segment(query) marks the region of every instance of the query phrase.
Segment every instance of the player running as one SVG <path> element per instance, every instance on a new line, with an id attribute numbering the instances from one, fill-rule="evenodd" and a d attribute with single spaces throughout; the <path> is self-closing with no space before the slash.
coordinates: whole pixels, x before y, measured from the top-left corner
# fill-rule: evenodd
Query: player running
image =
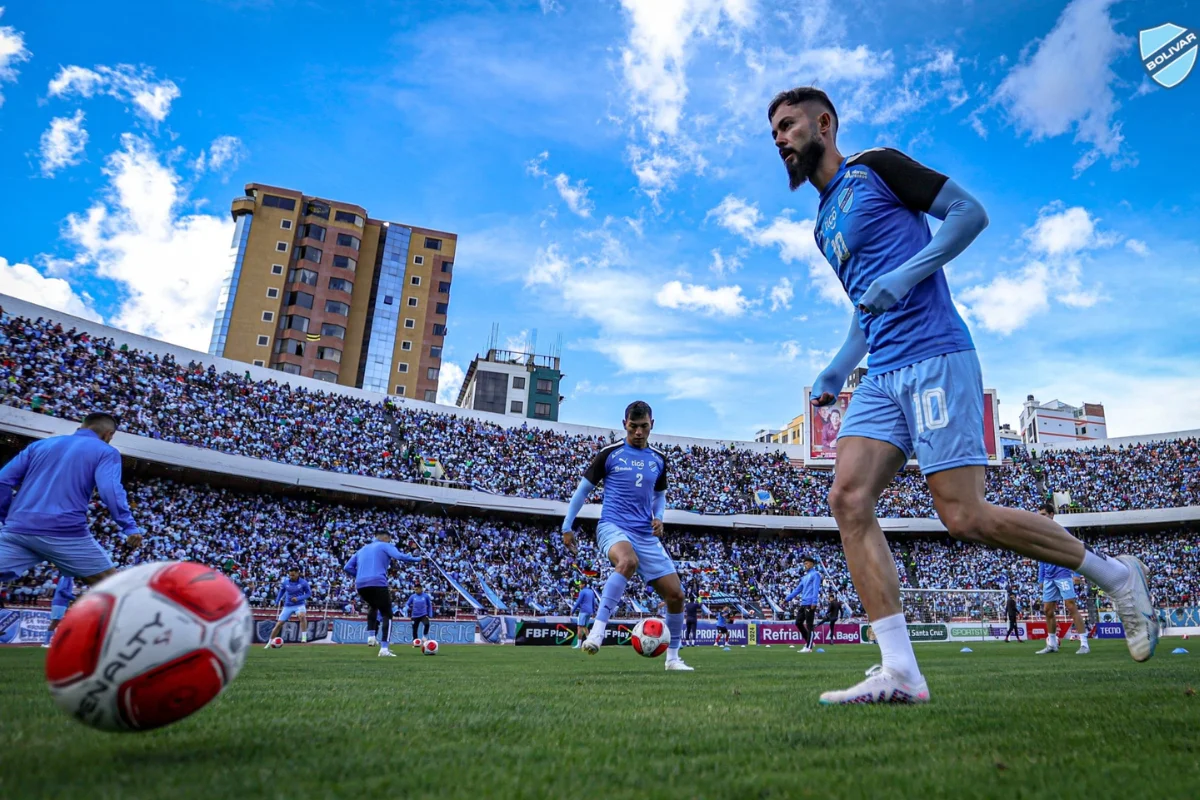
<path id="1" fill-rule="evenodd" d="M 377 533 L 374 541 L 364 546 L 354 554 L 344 567 L 344 572 L 355 579 L 355 586 L 359 596 L 368 604 L 367 615 L 368 646 L 380 645 L 379 657 L 395 657 L 389 647 L 391 624 L 393 614 L 391 597 L 387 585 L 387 572 L 392 560 L 407 563 L 419 563 L 423 558 L 401 553 L 391 542 L 391 535 L 386 532 Z M 382 635 L 376 639 L 377 630 Z"/>
<path id="2" fill-rule="evenodd" d="M 811 653 L 811 645 L 815 630 L 813 622 L 816 609 L 819 603 L 822 574 L 816 568 L 816 560 L 809 555 L 802 558 L 805 571 L 798 586 L 785 597 L 784 604 L 792 602 L 796 597 L 800 597 L 801 604 L 797 612 L 795 623 L 804 644 L 799 653 Z"/>
<path id="3" fill-rule="evenodd" d="M 46 640 L 42 646 L 47 649 L 51 646 L 54 632 L 65 615 L 70 605 L 76 598 L 74 591 L 74 579 L 68 575 L 61 575 L 57 582 L 51 605 L 51 617 L 46 634 Z"/>
<path id="4" fill-rule="evenodd" d="M 73 435 L 52 437 L 32 443 L 0 470 L 0 579 L 0 583 L 11 581 L 41 562 L 52 562 L 62 574 L 78 578 L 84 585 L 92 585 L 117 572 L 112 561 L 88 530 L 87 512 L 93 491 L 98 492 L 130 550 L 141 546 L 142 536 L 129 510 L 126 494 L 121 484 L 121 455 L 110 443 L 117 429 L 117 420 L 108 413 L 90 413 Z"/>
<path id="5" fill-rule="evenodd" d="M 265 649 L 271 649 L 271 641 L 280 634 L 285 624 L 293 615 L 298 616 L 301 643 L 307 642 L 307 617 L 306 602 L 312 595 L 311 587 L 306 579 L 300 578 L 300 571 L 294 567 L 288 570 L 288 577 L 282 583 L 275 601 L 281 608 L 276 623 L 268 639 Z"/>
<path id="6" fill-rule="evenodd" d="M 598 604 L 598 598 L 595 592 L 586 582 L 580 590 L 570 612 L 576 615 L 576 640 L 572 647 L 576 649 L 581 649 L 587 630 L 592 623 L 592 619 L 596 612 Z"/>
<path id="7" fill-rule="evenodd" d="M 1145 566 L 1133 556 L 1109 558 L 1089 550 L 1054 521 L 1033 513 L 996 507 L 985 500 L 982 377 L 972 339 L 951 298 L 943 267 L 964 250 L 989 223 L 981 203 L 950 179 L 890 148 L 874 148 L 846 157 L 837 149 L 838 114 L 825 92 L 807 86 L 778 94 L 767 108 L 773 136 L 793 190 L 809 181 L 819 193 L 815 241 L 836 273 L 855 309 L 845 342 L 828 367 L 814 381 L 811 400 L 816 408 L 834 403 L 850 373 L 869 352 L 871 368 L 854 394 L 837 438 L 837 469 L 828 501 L 839 528 L 852 579 L 880 644 L 883 664 L 868 671 L 868 678 L 847 690 L 823 693 L 821 703 L 927 702 L 930 693 L 914 657 L 902 608 L 896 567 L 875 514 L 877 500 L 914 450 L 940 518 L 953 538 L 983 543 L 1081 572 L 1111 596 L 1124 625 L 1130 654 L 1139 662 L 1152 657 L 1159 636 Z M 932 237 L 926 214 L 944 221 Z"/>
<path id="8" fill-rule="evenodd" d="M 434 612 L 434 605 L 432 596 L 424 591 L 423 584 L 417 583 L 414 587 L 414 591 L 407 600 L 404 607 L 404 613 L 412 619 L 412 640 L 424 642 L 428 637 L 430 629 L 430 620 Z M 424 637 L 419 636 L 419 630 L 423 627 Z"/>
<path id="9" fill-rule="evenodd" d="M 1062 600 L 1068 614 L 1074 621 L 1080 643 L 1076 655 L 1087 655 L 1090 651 L 1087 625 L 1077 604 L 1073 581 L 1074 572 L 1067 568 L 1039 561 L 1038 570 L 1038 582 L 1043 592 L 1044 611 L 1047 623 L 1047 639 L 1045 647 L 1035 653 L 1039 655 L 1057 653 L 1059 649 L 1059 641 L 1056 615 L 1058 602 Z M 1055 513 L 1054 503 L 1046 503 L 1036 512 L 1041 516 L 1053 520 Z"/>
<path id="10" fill-rule="evenodd" d="M 582 649 L 589 654 L 597 653 L 602 644 L 607 623 L 622 598 L 629 579 L 636 571 L 667 604 L 666 622 L 671 636 L 665 666 L 668 671 L 693 671 L 679 656 L 682 636 L 684 595 L 676 568 L 661 542 L 667 490 L 667 463 L 665 454 L 649 445 L 649 436 L 654 424 L 651 407 L 643 401 L 635 401 L 626 408 L 623 424 L 627 437 L 600 450 L 583 476 L 571 500 L 562 527 L 565 546 L 574 553 L 578 545 L 573 530 L 577 516 L 588 496 L 600 483 L 605 484 L 601 516 L 597 529 L 597 545 L 615 567 L 604 585 L 595 621 Z"/>

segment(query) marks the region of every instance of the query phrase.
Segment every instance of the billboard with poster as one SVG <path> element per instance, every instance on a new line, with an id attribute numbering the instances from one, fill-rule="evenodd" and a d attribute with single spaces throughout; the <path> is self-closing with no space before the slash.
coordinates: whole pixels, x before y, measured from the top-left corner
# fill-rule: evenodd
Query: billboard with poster
<path id="1" fill-rule="evenodd" d="M 836 440 L 852 398 L 852 392 L 844 391 L 840 393 L 836 402 L 822 408 L 812 408 L 811 403 L 811 387 L 804 387 L 804 403 L 809 412 L 805 415 L 803 435 L 805 466 L 818 467 L 833 467 L 836 457 Z M 983 437 L 990 466 L 1000 466 L 1003 457 L 999 438 L 998 397 L 995 389 L 984 389 Z M 909 462 L 909 466 L 918 466 L 914 457 Z"/>

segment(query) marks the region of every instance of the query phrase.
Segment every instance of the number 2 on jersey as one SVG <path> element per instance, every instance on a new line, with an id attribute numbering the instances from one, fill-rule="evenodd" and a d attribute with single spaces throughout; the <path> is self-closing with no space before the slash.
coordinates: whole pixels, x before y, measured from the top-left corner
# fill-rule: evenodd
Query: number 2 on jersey
<path id="1" fill-rule="evenodd" d="M 643 474 L 639 472 L 636 476 L 636 487 L 641 488 L 643 481 Z"/>

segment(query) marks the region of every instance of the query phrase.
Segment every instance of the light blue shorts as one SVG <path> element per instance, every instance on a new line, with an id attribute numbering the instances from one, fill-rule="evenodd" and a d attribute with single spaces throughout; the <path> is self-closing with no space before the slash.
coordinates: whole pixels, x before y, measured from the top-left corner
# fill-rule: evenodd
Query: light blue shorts
<path id="1" fill-rule="evenodd" d="M 1047 580 L 1043 582 L 1043 603 L 1056 602 L 1066 600 L 1074 600 L 1077 596 L 1074 589 L 1073 580 L 1069 579 Z"/>
<path id="2" fill-rule="evenodd" d="M 277 621 L 282 622 L 288 621 L 294 614 L 306 614 L 306 605 L 299 605 L 297 606 L 285 606 L 280 610 Z"/>
<path id="3" fill-rule="evenodd" d="M 676 568 L 659 539 L 652 535 L 648 536 L 628 533 L 611 523 L 601 521 L 597 528 L 597 543 L 599 551 L 607 556 L 610 549 L 619 542 L 630 542 L 639 561 L 637 571 L 646 583 L 676 572 Z"/>
<path id="4" fill-rule="evenodd" d="M 61 605 L 53 605 L 51 608 L 51 620 L 62 620 L 70 607 Z"/>
<path id="5" fill-rule="evenodd" d="M 20 534 L 0 529 L 0 582 L 13 580 L 40 563 L 51 562 L 64 574 L 79 578 L 86 578 L 106 571 L 114 567 L 112 560 L 91 535 L 60 537 Z"/>
<path id="6" fill-rule="evenodd" d="M 975 350 L 967 350 L 935 357 L 878 375 L 868 374 L 854 392 L 838 435 L 839 439 L 854 436 L 892 443 L 908 457 L 915 454 L 924 475 L 964 466 L 987 466 L 988 460 L 983 433 L 983 388 L 980 364 Z"/>
<path id="7" fill-rule="evenodd" d="M 591 624 L 593 615 L 582 612 L 578 614 L 576 621 L 577 626 L 582 627 L 587 627 Z"/>

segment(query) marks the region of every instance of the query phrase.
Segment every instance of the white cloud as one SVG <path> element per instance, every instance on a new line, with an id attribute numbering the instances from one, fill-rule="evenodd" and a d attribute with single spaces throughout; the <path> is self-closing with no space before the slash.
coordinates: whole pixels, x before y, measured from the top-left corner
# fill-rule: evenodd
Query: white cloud
<path id="1" fill-rule="evenodd" d="M 771 311 L 776 311 L 781 308 L 790 309 L 794 293 L 793 287 L 789 278 L 785 277 L 781 277 L 779 283 L 770 289 Z"/>
<path id="2" fill-rule="evenodd" d="M 742 295 L 742 288 L 738 286 L 727 286 L 712 288 L 700 285 L 684 284 L 679 281 L 670 281 L 661 287 L 655 298 L 655 302 L 661 307 L 682 310 L 695 310 L 706 314 L 732 317 L 741 315 L 749 305 L 748 299 Z"/>
<path id="3" fill-rule="evenodd" d="M 1145 242 L 1137 239 L 1128 239 L 1125 243 L 1126 249 L 1140 256 L 1145 256 L 1149 255 L 1149 248 Z"/>
<path id="4" fill-rule="evenodd" d="M 719 249 L 711 250 L 712 262 L 709 269 L 717 276 L 722 276 L 736 272 L 742 267 L 742 261 L 739 255 L 734 255 L 727 257 L 723 256 Z"/>
<path id="5" fill-rule="evenodd" d="M 545 14 L 562 11 L 562 7 L 558 1 L 559 0 L 539 0 L 542 13 Z"/>
<path id="6" fill-rule="evenodd" d="M 173 81 L 156 79 L 152 68 L 121 64 L 114 67 L 100 65 L 93 69 L 72 65 L 60 68 L 59 73 L 49 82 L 48 93 L 51 97 L 68 98 L 74 96 L 89 98 L 97 94 L 107 95 L 133 107 L 138 114 L 156 123 L 161 122 L 168 116 L 172 102 L 180 96 L 179 88 Z"/>
<path id="7" fill-rule="evenodd" d="M 20 263 L 10 264 L 4 257 L 0 257 L 0 292 L 33 303 L 51 308 L 65 313 L 99 322 L 104 322 L 93 307 L 94 302 L 88 294 L 77 294 L 67 281 L 61 278 L 47 277 L 29 264 Z"/>
<path id="8" fill-rule="evenodd" d="M 192 166 L 198 174 L 207 171 L 217 173 L 226 173 L 226 180 L 229 173 L 235 171 L 248 152 L 241 140 L 236 136 L 224 135 L 215 139 L 207 150 L 202 150 Z"/>
<path id="9" fill-rule="evenodd" d="M 1119 157 L 1124 140 L 1120 124 L 1112 119 L 1119 107 L 1113 88 L 1118 79 L 1112 67 L 1117 58 L 1124 58 L 1133 48 L 1132 40 L 1117 33 L 1109 10 L 1116 0 L 1073 0 L 1063 11 L 1050 33 L 1032 48 L 1032 53 L 1010 71 L 997 90 L 994 99 L 1006 109 L 1017 130 L 1037 141 L 1074 131 L 1074 141 L 1089 146 L 1074 167 L 1077 175 L 1104 156 L 1117 166 L 1123 163 Z"/>
<path id="10" fill-rule="evenodd" d="M 1052 257 L 1070 256 L 1085 250 L 1110 247 L 1119 241 L 1120 237 L 1111 233 L 1102 233 L 1096 228 L 1098 220 L 1082 207 L 1063 208 L 1062 204 L 1053 204 L 1042 209 L 1034 226 L 1024 233 L 1032 251 Z"/>
<path id="11" fill-rule="evenodd" d="M 437 402 L 444 405 L 454 405 L 456 401 L 465 377 L 464 370 L 454 362 L 444 361 L 440 369 L 437 398 Z"/>
<path id="12" fill-rule="evenodd" d="M 77 248 L 72 269 L 90 265 L 98 278 L 114 282 L 123 302 L 110 323 L 118 327 L 202 351 L 208 346 L 219 287 L 228 264 L 233 223 L 222 216 L 183 213 L 187 203 L 187 188 L 173 168 L 159 157 L 148 139 L 126 133 L 121 140 L 121 149 L 108 156 L 104 172 L 109 181 L 105 197 L 82 215 L 71 214 L 66 221 L 66 239 Z"/>
<path id="13" fill-rule="evenodd" d="M 936 101 L 945 99 L 951 109 L 957 108 L 969 99 L 961 77 L 960 63 L 953 50 L 943 48 L 928 54 L 923 61 L 905 70 L 899 85 L 891 87 L 887 100 L 871 114 L 871 121 L 877 125 L 892 123 Z"/>
<path id="14" fill-rule="evenodd" d="M 1015 275 L 998 275 L 988 284 L 969 288 L 959 293 L 960 313 L 966 307 L 970 319 L 989 331 L 1003 335 L 1008 335 L 1025 325 L 1030 319 L 1048 309 L 1048 271 L 1044 264 L 1035 262 L 1028 265 Z"/>
<path id="15" fill-rule="evenodd" d="M 534 263 L 527 272 L 524 283 L 528 286 L 557 283 L 565 277 L 570 267 L 568 260 L 562 254 L 558 244 L 554 243 L 545 248 L 538 249 Z"/>
<path id="16" fill-rule="evenodd" d="M 0 84 L 7 82 L 15 82 L 19 74 L 14 65 L 28 60 L 32 55 L 25 45 L 23 33 L 10 26 L 0 26 Z M 0 92 L 0 107 L 4 102 L 4 95 Z M 0 6 L 0 16 L 3 15 L 4 8 Z"/>
<path id="17" fill-rule="evenodd" d="M 59 117 L 52 119 L 50 127 L 41 135 L 40 144 L 41 172 L 45 177 L 52 177 L 57 171 L 80 163 L 88 140 L 88 134 L 83 125 L 85 117 L 82 110 L 77 110 L 73 117 Z"/>
<path id="18" fill-rule="evenodd" d="M 548 185 L 553 185 L 570 210 L 577 215 L 584 218 L 589 218 L 594 208 L 594 204 L 588 196 L 590 190 L 583 178 L 572 184 L 570 177 L 564 173 L 558 173 L 553 176 L 545 169 L 545 165 L 549 158 L 549 151 L 544 151 L 526 163 L 526 170 L 527 174 L 545 179 Z"/>
<path id="19" fill-rule="evenodd" d="M 749 236 L 753 233 L 761 219 L 761 214 L 756 206 L 748 203 L 744 199 L 729 195 L 722 199 L 719 205 L 708 212 L 706 219 L 715 217 L 718 224 L 734 233 L 744 236 Z"/>

